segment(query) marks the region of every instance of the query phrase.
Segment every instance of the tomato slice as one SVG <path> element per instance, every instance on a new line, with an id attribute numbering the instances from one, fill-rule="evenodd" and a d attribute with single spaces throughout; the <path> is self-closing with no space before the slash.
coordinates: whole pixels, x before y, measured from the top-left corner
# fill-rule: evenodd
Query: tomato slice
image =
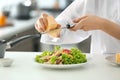
<path id="1" fill-rule="evenodd" d="M 68 49 L 63 49 L 63 52 L 69 54 L 72 52 Z"/>

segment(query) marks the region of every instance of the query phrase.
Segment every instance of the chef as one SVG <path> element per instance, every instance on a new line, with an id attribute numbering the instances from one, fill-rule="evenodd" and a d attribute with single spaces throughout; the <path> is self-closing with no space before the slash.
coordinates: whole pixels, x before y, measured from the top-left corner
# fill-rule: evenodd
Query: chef
<path id="1" fill-rule="evenodd" d="M 73 28 L 69 29 L 65 29 L 61 31 L 61 36 L 59 40 L 55 41 L 49 35 L 45 34 L 42 35 L 41 40 L 42 43 L 51 44 L 65 44 L 78 43 L 86 39 L 90 36 L 91 36 L 91 47 L 90 52 L 93 53 L 115 53 L 120 52 L 120 15 L 120 0 L 114 0 L 116 1 L 110 0 L 76 0 L 68 6 L 61 14 L 57 16 L 55 20 L 56 20 L 59 25 L 60 23 L 60 27 L 64 27 L 68 24 L 76 24 Z M 46 31 L 45 30 L 46 24 L 46 16 L 49 16 L 45 14 L 43 14 L 43 17 L 38 19 L 38 20 L 35 25 L 36 30 L 40 32 Z"/>

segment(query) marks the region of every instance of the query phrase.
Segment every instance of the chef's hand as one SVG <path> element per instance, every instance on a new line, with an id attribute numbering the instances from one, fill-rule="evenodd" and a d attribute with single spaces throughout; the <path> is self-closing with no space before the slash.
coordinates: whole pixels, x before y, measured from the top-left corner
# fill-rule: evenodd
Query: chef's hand
<path id="1" fill-rule="evenodd" d="M 35 25 L 35 29 L 39 32 L 44 32 L 46 29 L 48 25 L 48 22 L 47 17 L 50 15 L 48 15 L 44 13 L 44 15 L 43 13 L 37 21 L 36 21 Z M 59 23 L 57 27 L 60 27 L 60 25 Z"/>
<path id="2" fill-rule="evenodd" d="M 48 23 L 47 22 L 47 16 L 49 15 L 45 14 L 42 14 L 38 20 L 36 21 L 35 25 L 35 29 L 39 32 L 44 32 L 46 29 Z"/>
<path id="3" fill-rule="evenodd" d="M 72 28 L 70 29 L 74 31 L 81 29 L 85 31 L 94 30 L 100 30 L 102 27 L 103 26 L 102 23 L 104 19 L 94 15 L 88 15 L 78 18 L 74 19 L 73 22 L 77 24 Z"/>

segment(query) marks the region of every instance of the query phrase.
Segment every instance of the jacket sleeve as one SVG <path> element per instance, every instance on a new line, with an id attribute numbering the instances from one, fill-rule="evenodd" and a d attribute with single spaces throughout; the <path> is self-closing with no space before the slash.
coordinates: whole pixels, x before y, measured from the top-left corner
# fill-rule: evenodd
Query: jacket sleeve
<path id="1" fill-rule="evenodd" d="M 94 0 L 74 0 L 76 1 L 72 1 L 74 2 L 70 4 L 61 14 L 57 16 L 56 20 L 60 25 L 61 23 L 61 27 L 65 27 L 67 23 L 72 24 L 73 22 L 71 21 L 75 18 L 85 15 L 87 12 L 87 14 L 90 13 L 94 13 Z M 45 35 L 47 34 L 42 35 L 41 40 L 42 43 L 51 44 L 56 44 L 54 45 L 61 44 L 67 44 L 78 43 L 84 40 L 90 36 L 89 32 L 86 32 L 82 30 L 75 31 L 71 31 L 67 29 L 65 29 L 61 31 L 61 35 L 60 39 L 56 39 L 49 37 L 51 36 Z"/>

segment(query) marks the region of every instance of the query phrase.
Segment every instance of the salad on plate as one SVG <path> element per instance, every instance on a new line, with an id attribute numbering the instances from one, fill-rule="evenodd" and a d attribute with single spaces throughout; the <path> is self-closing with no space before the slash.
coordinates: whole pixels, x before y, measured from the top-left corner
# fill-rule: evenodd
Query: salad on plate
<path id="1" fill-rule="evenodd" d="M 37 62 L 43 64 L 51 64 L 60 65 L 65 64 L 63 65 L 74 64 L 79 64 L 87 62 L 86 54 L 82 53 L 82 51 L 77 48 L 65 49 L 64 49 L 59 46 L 55 46 L 54 50 L 50 51 L 45 51 L 38 55 L 36 55 L 35 60 Z"/>

